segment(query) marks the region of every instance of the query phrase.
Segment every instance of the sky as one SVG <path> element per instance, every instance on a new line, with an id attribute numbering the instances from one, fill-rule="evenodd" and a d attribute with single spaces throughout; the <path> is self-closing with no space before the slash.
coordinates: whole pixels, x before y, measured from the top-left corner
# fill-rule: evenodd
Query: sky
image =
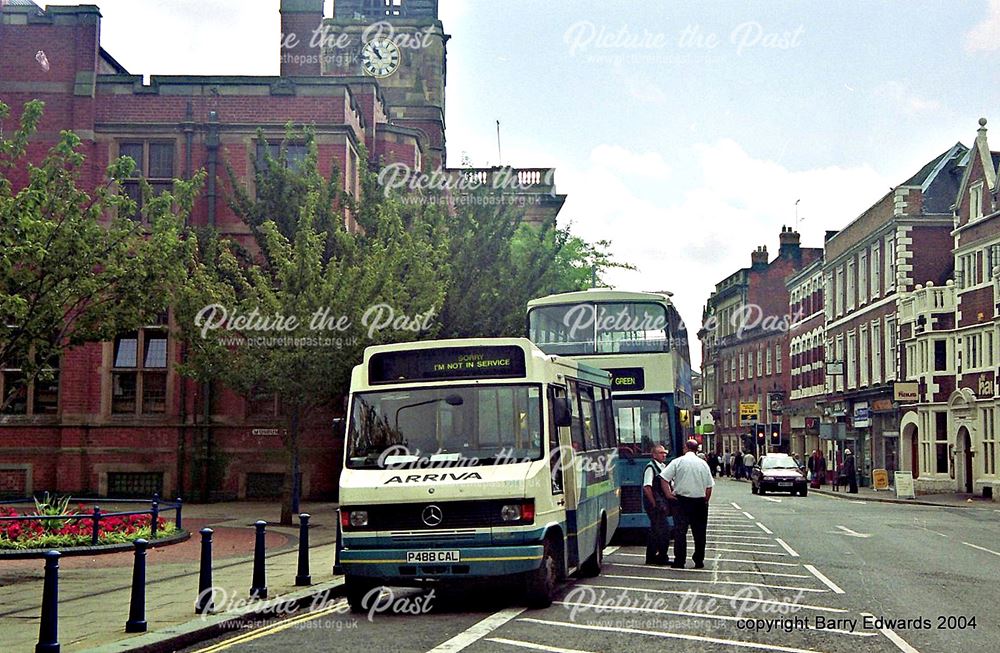
<path id="1" fill-rule="evenodd" d="M 449 39 L 446 99 L 448 165 L 457 166 L 467 157 L 475 166 L 554 167 L 558 191 L 568 196 L 559 221 L 587 240 L 609 239 L 614 257 L 638 268 L 607 273 L 606 282 L 625 290 L 670 290 L 690 332 L 700 325 L 703 305 L 717 282 L 750 263 L 750 251 L 764 244 L 774 257 L 782 225 L 797 226 L 805 247 L 821 247 L 826 230 L 840 230 L 891 189 L 957 141 L 971 146 L 981 116 L 1000 125 L 1000 0 L 898 0 L 830 2 L 826 0 L 608 2 L 603 0 L 440 0 L 440 16 Z M 102 9 L 102 45 L 133 74 L 278 74 L 279 0 L 90 0 Z M 501 121 L 501 160 L 497 145 L 496 120 Z M 695 342 L 691 357 L 698 368 L 701 354 Z"/>

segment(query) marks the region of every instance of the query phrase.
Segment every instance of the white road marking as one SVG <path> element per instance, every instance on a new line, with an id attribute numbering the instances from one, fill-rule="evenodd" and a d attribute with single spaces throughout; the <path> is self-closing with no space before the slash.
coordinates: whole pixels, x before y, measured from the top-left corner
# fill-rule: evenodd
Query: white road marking
<path id="1" fill-rule="evenodd" d="M 999 556 L 1000 556 L 1000 552 L 995 551 L 963 541 L 962 543 L 970 547 Z"/>
<path id="2" fill-rule="evenodd" d="M 586 630 L 619 633 L 627 633 L 674 639 L 711 643 L 737 647 L 741 647 L 771 651 L 779 651 L 785 653 L 820 653 L 814 650 L 772 645 L 760 643 L 683 634 L 630 628 L 622 628 L 570 623 L 530 618 L 525 618 L 520 621 Z"/>
<path id="3" fill-rule="evenodd" d="M 571 649 L 555 647 L 528 642 L 503 638 L 491 638 L 485 639 L 487 641 L 504 644 L 534 650 L 545 651 L 551 653 L 592 653 L 579 649 Z"/>
<path id="4" fill-rule="evenodd" d="M 866 501 L 857 500 L 853 500 L 849 502 L 852 503 L 857 504 L 861 504 L 863 505 L 867 503 Z"/>
<path id="5" fill-rule="evenodd" d="M 780 538 L 776 538 L 775 541 L 783 547 L 787 551 L 790 556 L 795 557 L 799 557 L 799 554 L 796 552 Z M 757 552 L 761 554 L 765 554 L 768 552 Z"/>
<path id="6" fill-rule="evenodd" d="M 749 513 L 745 511 L 743 513 L 748 519 L 752 520 L 755 520 L 755 518 Z"/>
<path id="7" fill-rule="evenodd" d="M 919 651 L 904 640 L 892 630 L 888 628 L 883 628 L 879 630 L 894 644 L 902 651 L 905 653 L 920 653 Z M 861 613 L 864 616 L 875 618 L 871 613 Z"/>
<path id="8" fill-rule="evenodd" d="M 775 599 L 753 599 L 755 604 L 757 603 L 782 607 L 799 608 L 832 613 L 849 613 L 846 609 L 806 604 L 797 601 L 792 602 Z M 699 590 L 695 593 L 699 597 L 715 598 L 725 600 L 736 600 L 740 602 L 748 600 L 746 594 L 742 592 L 733 595 L 708 592 Z M 574 587 L 598 590 L 626 590 L 635 591 L 639 588 L 633 586 L 597 585 L 585 584 L 578 584 Z M 641 589 L 642 593 L 666 594 L 689 597 L 696 592 L 691 589 L 683 590 Z"/>
<path id="9" fill-rule="evenodd" d="M 719 615 L 712 613 L 696 612 L 634 606 L 608 606 L 602 605 L 596 606 L 592 603 L 555 601 L 556 604 L 576 608 L 586 608 L 595 609 L 598 614 L 606 612 L 635 612 L 673 615 L 727 621 L 745 621 L 747 617 L 724 615 Z M 869 637 L 876 636 L 876 633 L 855 632 L 831 629 L 820 629 L 823 631 L 856 636 Z M 806 627 L 807 630 L 818 630 L 813 627 Z"/>
<path id="10" fill-rule="evenodd" d="M 756 525 L 767 534 L 769 535 L 773 535 L 773 532 L 769 530 L 769 529 L 759 522 L 757 522 Z"/>
<path id="11" fill-rule="evenodd" d="M 527 609 L 523 608 L 508 608 L 500 611 L 480 621 L 469 628 L 432 649 L 427 653 L 455 653 L 462 650 L 486 636 L 499 627 L 515 618 Z"/>
<path id="12" fill-rule="evenodd" d="M 836 528 L 840 529 L 845 534 L 853 537 L 860 538 L 866 538 L 871 537 L 871 534 L 860 533 L 847 528 L 847 527 L 840 525 L 836 525 Z"/>
<path id="13" fill-rule="evenodd" d="M 602 577 L 611 578 L 637 580 L 646 580 L 661 583 L 668 580 L 672 584 L 676 583 L 693 584 L 700 584 L 733 585 L 749 587 L 776 589 L 817 593 L 828 593 L 826 589 L 805 588 L 797 587 L 765 584 L 748 582 L 730 581 L 721 581 L 714 583 L 710 580 L 705 580 L 685 579 L 674 577 L 667 578 L 660 576 L 618 575 L 612 574 L 606 574 Z M 641 591 L 649 591 L 644 589 Z"/>
<path id="14" fill-rule="evenodd" d="M 829 587 L 834 593 L 841 594 L 845 593 L 843 590 L 827 577 L 816 569 L 813 565 L 805 564 L 803 566 L 821 581 Z"/>
<path id="15" fill-rule="evenodd" d="M 739 505 L 734 502 L 731 502 L 731 505 L 737 510 L 742 510 L 742 509 Z M 1000 512 L 1000 510 L 997 511 Z"/>
<path id="16" fill-rule="evenodd" d="M 778 503 L 781 503 L 782 501 L 781 499 L 768 497 L 761 497 L 766 501 Z"/>
<path id="17" fill-rule="evenodd" d="M 753 570 L 730 570 L 722 569 L 716 566 L 711 569 L 689 569 L 688 572 L 693 573 L 711 573 L 715 576 L 720 573 L 725 574 L 744 574 L 761 575 L 790 578 L 810 578 L 810 576 L 802 574 L 786 574 Z M 613 566 L 635 568 L 645 568 L 649 565 L 639 564 L 617 563 L 607 563 L 608 566 Z"/>

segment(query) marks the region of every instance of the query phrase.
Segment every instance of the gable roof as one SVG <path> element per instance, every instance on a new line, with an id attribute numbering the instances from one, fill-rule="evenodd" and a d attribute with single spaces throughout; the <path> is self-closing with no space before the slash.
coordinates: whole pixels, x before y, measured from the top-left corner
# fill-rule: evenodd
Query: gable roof
<path id="1" fill-rule="evenodd" d="M 996 187 L 998 168 L 997 153 L 991 152 L 988 145 L 985 118 L 980 118 L 975 142 L 962 162 L 964 166 L 964 171 L 956 193 L 954 197 L 952 206 L 957 208 L 960 204 L 968 186 L 974 161 L 972 157 L 979 155 L 983 168 L 988 188 L 993 191 Z"/>

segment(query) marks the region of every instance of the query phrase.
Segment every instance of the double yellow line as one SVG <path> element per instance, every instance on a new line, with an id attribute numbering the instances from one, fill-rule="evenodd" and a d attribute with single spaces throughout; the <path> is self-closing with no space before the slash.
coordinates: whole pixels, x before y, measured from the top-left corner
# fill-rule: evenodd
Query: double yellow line
<path id="1" fill-rule="evenodd" d="M 212 653 L 225 650 L 239 644 L 247 642 L 283 631 L 305 622 L 313 620 L 334 612 L 342 611 L 347 605 L 346 599 L 341 599 L 329 607 L 287 619 L 263 628 L 249 632 L 197 651 L 196 653 Z"/>

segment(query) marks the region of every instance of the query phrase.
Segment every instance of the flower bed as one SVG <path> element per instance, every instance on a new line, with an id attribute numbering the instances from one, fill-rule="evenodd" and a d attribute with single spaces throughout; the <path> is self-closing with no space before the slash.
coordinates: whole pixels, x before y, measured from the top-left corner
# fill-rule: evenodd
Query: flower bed
<path id="1" fill-rule="evenodd" d="M 59 515 L 80 516 L 74 519 L 56 519 L 0 520 L 0 550 L 54 549 L 92 545 L 93 514 L 83 504 L 74 509 L 67 509 Z M 98 545 L 127 543 L 140 538 L 151 539 L 151 515 L 147 514 L 100 517 Z M 168 524 L 165 518 L 159 516 L 157 524 L 157 540 L 174 534 L 178 531 L 173 523 Z M 30 514 L 21 515 L 12 508 L 0 506 L 0 517 L 38 516 Z"/>

